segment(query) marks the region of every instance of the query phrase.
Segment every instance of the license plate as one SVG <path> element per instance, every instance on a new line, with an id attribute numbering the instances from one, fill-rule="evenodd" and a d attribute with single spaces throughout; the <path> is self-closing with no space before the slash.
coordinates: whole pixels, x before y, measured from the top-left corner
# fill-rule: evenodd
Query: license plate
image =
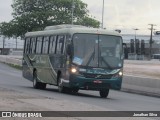
<path id="1" fill-rule="evenodd" d="M 100 80 L 94 80 L 93 82 L 97 84 L 99 84 L 103 82 Z"/>

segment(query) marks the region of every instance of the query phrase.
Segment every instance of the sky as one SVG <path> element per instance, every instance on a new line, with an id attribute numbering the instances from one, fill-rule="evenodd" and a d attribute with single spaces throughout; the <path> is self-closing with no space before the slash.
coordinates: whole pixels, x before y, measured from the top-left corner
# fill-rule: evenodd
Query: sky
<path id="1" fill-rule="evenodd" d="M 122 33 L 134 34 L 135 33 L 134 28 L 138 28 L 137 34 L 148 34 L 151 32 L 147 29 L 150 27 L 148 24 L 155 24 L 156 26 L 154 27 L 155 29 L 160 31 L 160 0 L 104 0 L 104 28 L 111 30 L 117 29 L 121 29 L 122 31 Z M 101 22 L 102 20 L 102 8 L 103 0 L 81 0 L 84 2 L 88 4 L 88 9 L 91 16 Z M 11 12 L 12 14 L 12 7 L 11 9 L 12 0 L 0 0 L 0 22 L 4 21 L 8 22 L 9 21 L 12 19 Z"/>

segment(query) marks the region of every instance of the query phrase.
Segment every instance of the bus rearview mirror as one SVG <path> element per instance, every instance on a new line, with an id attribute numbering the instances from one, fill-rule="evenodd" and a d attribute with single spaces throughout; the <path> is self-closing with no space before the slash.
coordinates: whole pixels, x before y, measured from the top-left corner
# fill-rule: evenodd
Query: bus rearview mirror
<path id="1" fill-rule="evenodd" d="M 125 43 L 121 44 L 126 47 L 127 47 L 127 44 Z"/>
<path id="2" fill-rule="evenodd" d="M 71 56 L 72 52 L 72 48 L 71 44 L 68 44 L 67 46 L 67 50 L 66 50 L 68 55 Z"/>

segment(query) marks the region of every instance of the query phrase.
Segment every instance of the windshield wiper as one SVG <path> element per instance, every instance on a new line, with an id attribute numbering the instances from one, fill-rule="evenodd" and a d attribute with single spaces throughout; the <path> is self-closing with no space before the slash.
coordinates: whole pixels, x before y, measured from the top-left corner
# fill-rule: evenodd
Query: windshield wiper
<path id="1" fill-rule="evenodd" d="M 93 58 L 94 61 L 95 55 L 95 45 L 92 53 L 86 65 L 87 66 L 88 66 Z"/>
<path id="2" fill-rule="evenodd" d="M 102 62 L 102 60 L 105 64 L 105 66 L 106 64 L 111 71 L 113 69 L 104 58 L 105 57 L 101 56 L 101 50 L 99 50 L 100 52 L 100 58 L 99 58 L 101 61 Z M 103 63 L 101 63 L 101 64 L 102 64 Z"/>
<path id="3" fill-rule="evenodd" d="M 103 57 L 101 55 L 101 59 L 105 64 L 105 66 L 106 64 L 111 71 L 113 69 Z"/>

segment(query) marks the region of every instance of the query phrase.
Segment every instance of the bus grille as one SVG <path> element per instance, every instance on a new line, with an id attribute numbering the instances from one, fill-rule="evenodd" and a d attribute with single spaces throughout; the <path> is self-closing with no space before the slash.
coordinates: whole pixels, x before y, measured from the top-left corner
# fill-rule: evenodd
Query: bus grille
<path id="1" fill-rule="evenodd" d="M 108 75 L 94 74 L 82 73 L 82 75 L 86 78 L 92 78 L 105 79 L 111 79 L 113 75 Z"/>

